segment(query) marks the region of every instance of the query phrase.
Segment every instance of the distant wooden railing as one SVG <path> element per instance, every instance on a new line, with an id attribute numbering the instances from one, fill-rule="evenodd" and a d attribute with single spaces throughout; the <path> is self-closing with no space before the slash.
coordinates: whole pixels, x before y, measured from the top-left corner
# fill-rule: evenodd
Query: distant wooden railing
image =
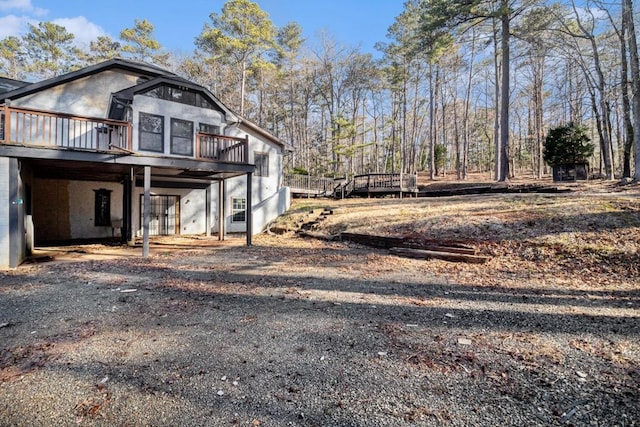
<path id="1" fill-rule="evenodd" d="M 196 156 L 201 159 L 217 161 L 240 163 L 248 163 L 248 137 L 240 138 L 212 134 L 199 132 L 196 137 Z"/>
<path id="2" fill-rule="evenodd" d="M 328 178 L 316 176 L 296 174 L 284 174 L 283 181 L 283 186 L 289 187 L 293 190 L 298 190 L 306 192 L 310 192 L 316 194 L 331 194 L 336 186 L 336 181 L 332 178 Z"/>
<path id="3" fill-rule="evenodd" d="M 352 190 L 355 191 L 362 190 L 366 191 L 390 189 L 414 190 L 417 189 L 417 178 L 415 174 L 383 173 L 376 174 L 370 174 L 353 176 L 353 185 Z"/>
<path id="4" fill-rule="evenodd" d="M 0 143 L 51 148 L 80 149 L 102 151 L 121 150 L 132 151 L 132 132 L 130 123 L 122 121 L 78 116 L 61 113 L 51 113 L 42 111 L 4 106 L 0 111 Z"/>

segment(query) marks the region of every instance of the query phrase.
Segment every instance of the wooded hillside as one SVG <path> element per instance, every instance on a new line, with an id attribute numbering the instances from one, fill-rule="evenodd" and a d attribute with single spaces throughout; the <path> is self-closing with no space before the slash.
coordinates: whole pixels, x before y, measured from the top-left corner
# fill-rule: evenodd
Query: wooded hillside
<path id="1" fill-rule="evenodd" d="M 375 172 L 424 171 L 454 174 L 463 180 L 470 172 L 491 172 L 498 181 L 525 174 L 540 178 L 548 171 L 542 157 L 544 139 L 548 129 L 571 122 L 584 125 L 597 148 L 589 160 L 593 173 L 606 177 L 640 177 L 640 143 L 633 140 L 640 137 L 640 95 L 640 74 L 635 24 L 637 17 L 632 0 L 613 2 L 563 0 L 557 4 L 540 0 L 477 0 L 452 4 L 444 0 L 409 0 L 387 33 L 387 41 L 378 44 L 378 57 L 323 34 L 316 40 L 304 40 L 301 26 L 294 22 L 277 28 L 259 4 L 248 0 L 228 0 L 221 9 L 201 18 L 203 27 L 191 55 L 181 56 L 165 51 L 154 37 L 154 24 L 141 18 L 132 27 L 123 29 L 118 40 L 100 36 L 85 50 L 79 50 L 70 31 L 49 21 L 33 25 L 25 36 L 0 39 L 0 75 L 15 79 L 38 80 L 117 56 L 161 64 L 211 89 L 229 106 L 290 144 L 294 150 L 286 165 L 289 170 L 329 176 Z"/>

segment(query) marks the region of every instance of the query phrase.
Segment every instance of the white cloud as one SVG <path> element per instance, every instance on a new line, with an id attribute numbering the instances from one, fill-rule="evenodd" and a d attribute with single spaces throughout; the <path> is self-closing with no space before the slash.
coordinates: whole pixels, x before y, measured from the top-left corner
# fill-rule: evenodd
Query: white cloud
<path id="1" fill-rule="evenodd" d="M 31 18 L 24 16 L 7 15 L 0 17 L 0 40 L 9 36 L 20 36 L 27 32 L 29 23 L 35 23 Z"/>
<path id="2" fill-rule="evenodd" d="M 13 10 L 30 10 L 32 7 L 30 0 L 0 0 L 0 11 Z"/>
<path id="3" fill-rule="evenodd" d="M 576 7 L 576 10 L 580 19 L 590 21 L 594 19 L 599 20 L 607 19 L 608 17 L 606 11 L 600 8 L 593 7 L 587 8 L 580 7 Z"/>
<path id="4" fill-rule="evenodd" d="M 5 16 L 0 16 L 0 39 L 10 36 L 24 36 L 29 30 L 28 24 L 38 25 L 38 23 L 44 21 L 43 16 L 49 13 L 47 10 L 35 7 L 32 3 L 32 0 L 0 0 L 0 13 L 11 11 L 16 11 L 16 14 L 8 14 Z M 79 16 L 75 17 L 50 19 L 51 22 L 64 27 L 75 36 L 74 43 L 79 47 L 87 47 L 91 41 L 98 37 L 106 34 L 102 27 L 90 21 L 85 16 Z"/>
<path id="5" fill-rule="evenodd" d="M 12 10 L 18 10 L 23 12 L 27 12 L 36 16 L 43 16 L 49 12 L 45 9 L 35 7 L 31 4 L 31 0 L 0 0 L 0 11 L 4 12 Z"/>
<path id="6" fill-rule="evenodd" d="M 89 21 L 83 16 L 80 16 L 72 18 L 61 18 L 53 20 L 52 22 L 58 25 L 65 27 L 67 31 L 75 35 L 75 44 L 82 46 L 88 46 L 90 42 L 100 36 L 106 35 L 106 33 L 100 26 Z"/>
<path id="7" fill-rule="evenodd" d="M 50 21 L 65 28 L 69 32 L 75 35 L 74 44 L 82 48 L 88 47 L 90 42 L 100 36 L 108 34 L 98 25 L 89 21 L 83 16 L 71 18 L 61 18 Z M 26 16 L 6 15 L 8 16 L 0 16 L 0 40 L 9 36 L 15 36 L 20 37 L 26 34 L 29 29 L 28 24 L 32 24 L 37 26 L 40 21 Z"/>

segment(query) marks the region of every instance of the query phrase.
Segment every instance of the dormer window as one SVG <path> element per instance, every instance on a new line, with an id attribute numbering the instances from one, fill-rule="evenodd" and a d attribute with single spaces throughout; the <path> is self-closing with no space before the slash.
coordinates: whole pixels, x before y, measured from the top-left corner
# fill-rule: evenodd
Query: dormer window
<path id="1" fill-rule="evenodd" d="M 199 123 L 199 132 L 216 135 L 220 135 L 221 131 L 220 126 L 209 124 L 203 123 Z"/>
<path id="2" fill-rule="evenodd" d="M 143 95 L 151 97 L 198 107 L 210 109 L 216 109 L 212 103 L 201 93 L 189 88 L 169 85 L 161 85 L 140 93 Z"/>

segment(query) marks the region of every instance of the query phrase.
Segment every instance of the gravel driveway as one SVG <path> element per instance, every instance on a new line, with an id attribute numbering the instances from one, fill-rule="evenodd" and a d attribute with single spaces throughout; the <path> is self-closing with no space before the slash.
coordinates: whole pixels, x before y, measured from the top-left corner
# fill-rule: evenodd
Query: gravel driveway
<path id="1" fill-rule="evenodd" d="M 538 426 L 559 425 L 640 426 L 640 294 L 637 276 L 621 277 L 625 285 L 610 289 L 593 282 L 558 286 L 558 274 L 531 265 L 521 270 L 501 269 L 499 250 L 487 265 L 481 266 L 399 258 L 378 250 L 352 244 L 301 239 L 294 236 L 258 236 L 251 247 L 230 245 L 192 250 L 156 251 L 150 259 L 135 257 L 36 264 L 0 274 L 0 426 L 94 425 L 171 426 L 414 426 Z"/>

